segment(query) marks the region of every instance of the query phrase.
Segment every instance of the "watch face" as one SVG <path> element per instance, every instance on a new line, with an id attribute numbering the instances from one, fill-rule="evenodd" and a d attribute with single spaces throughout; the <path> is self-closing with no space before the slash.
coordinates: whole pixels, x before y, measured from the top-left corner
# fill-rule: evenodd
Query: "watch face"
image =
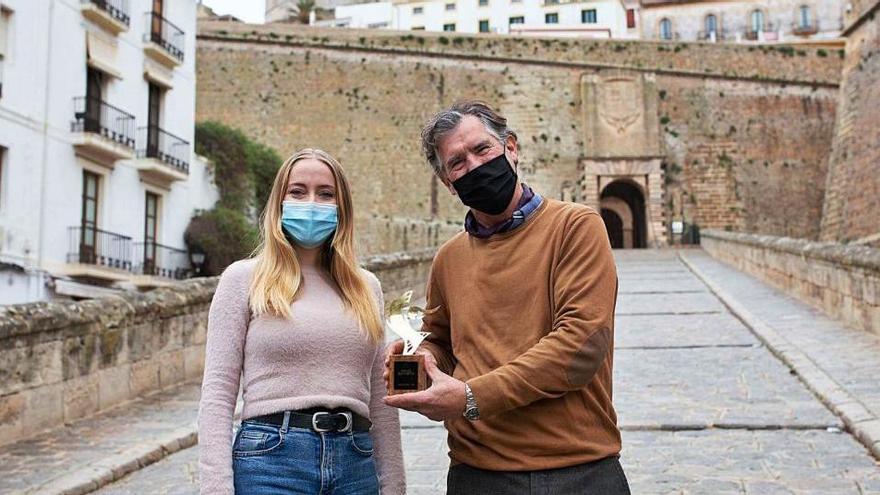
<path id="1" fill-rule="evenodd" d="M 469 408 L 465 411 L 464 416 L 469 420 L 475 420 L 479 417 L 479 413 L 477 409 L 475 408 Z"/>

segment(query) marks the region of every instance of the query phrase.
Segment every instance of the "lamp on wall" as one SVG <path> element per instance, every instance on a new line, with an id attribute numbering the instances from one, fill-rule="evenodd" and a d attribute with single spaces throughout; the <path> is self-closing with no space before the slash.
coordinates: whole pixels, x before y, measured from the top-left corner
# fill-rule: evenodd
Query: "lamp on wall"
<path id="1" fill-rule="evenodd" d="M 206 256 L 204 252 L 197 248 L 191 250 L 189 255 L 191 263 L 194 268 L 194 276 L 200 276 L 205 259 Z"/>

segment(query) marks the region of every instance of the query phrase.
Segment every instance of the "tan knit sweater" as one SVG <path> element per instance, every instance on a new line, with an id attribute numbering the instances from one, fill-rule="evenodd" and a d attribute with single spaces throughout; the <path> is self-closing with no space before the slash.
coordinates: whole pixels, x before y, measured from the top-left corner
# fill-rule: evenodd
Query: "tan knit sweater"
<path id="1" fill-rule="evenodd" d="M 295 410 L 321 406 L 329 408 L 345 407 L 371 420 L 377 467 L 382 494 L 405 494 L 405 485 L 397 410 L 385 405 L 382 400 L 386 393 L 383 377 L 384 358 L 382 345 L 371 342 L 359 328 L 354 316 L 343 311 L 342 300 L 329 276 L 323 271 L 308 267 L 303 268 L 304 283 L 301 294 L 292 306 L 293 320 L 264 315 L 252 319 L 248 303 L 248 291 L 256 261 L 244 259 L 229 266 L 221 277 L 209 311 L 204 377 L 198 420 L 200 453 L 199 458 L 201 494 L 233 494 L 232 449 L 233 415 L 241 378 L 243 389 L 243 419 L 286 410 Z M 379 281 L 371 273 L 364 271 L 374 291 L 381 314 L 383 303 Z"/>
<path id="2" fill-rule="evenodd" d="M 482 419 L 472 422 L 463 418 L 446 421 L 452 461 L 484 469 L 518 471 L 567 467 L 618 454 L 621 444 L 612 397 L 613 325 L 617 291 L 617 274 L 602 217 L 589 207 L 547 199 L 518 229 L 482 240 L 462 232 L 445 244 L 434 259 L 428 291 L 427 307 L 440 309 L 425 316 L 425 330 L 433 333 L 424 345 L 436 356 L 442 370 L 471 385 Z"/>

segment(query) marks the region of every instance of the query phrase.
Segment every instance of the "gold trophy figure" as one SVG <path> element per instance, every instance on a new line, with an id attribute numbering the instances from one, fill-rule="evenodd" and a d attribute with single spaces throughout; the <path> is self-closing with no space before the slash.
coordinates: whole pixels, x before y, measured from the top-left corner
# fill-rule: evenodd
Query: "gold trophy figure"
<path id="1" fill-rule="evenodd" d="M 404 341 L 404 348 L 402 354 L 391 355 L 389 359 L 389 368 L 388 395 L 400 394 L 425 390 L 428 386 L 425 365 L 425 356 L 414 353 L 421 343 L 430 333 L 416 330 L 421 327 L 421 319 L 425 312 L 422 308 L 411 305 L 412 291 L 408 291 L 399 298 L 389 302 L 386 307 L 386 327 L 392 331 Z"/>

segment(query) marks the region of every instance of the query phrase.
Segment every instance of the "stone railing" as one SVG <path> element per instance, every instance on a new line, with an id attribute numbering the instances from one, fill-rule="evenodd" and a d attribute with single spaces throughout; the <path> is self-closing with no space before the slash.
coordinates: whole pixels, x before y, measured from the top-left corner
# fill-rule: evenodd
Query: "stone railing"
<path id="1" fill-rule="evenodd" d="M 427 283 L 433 258 L 437 248 L 426 248 L 415 251 L 386 254 L 373 256 L 363 260 L 362 266 L 373 273 L 380 279 L 386 300 L 397 297 L 402 293 L 408 290 L 413 290 L 413 300 L 418 300 L 425 297 Z"/>
<path id="2" fill-rule="evenodd" d="M 202 379 L 208 311 L 218 278 L 190 279 L 146 293 L 127 293 L 119 296 L 69 303 L 52 302 L 15 305 L 0 308 L 0 446 L 27 437 L 41 430 L 72 421 L 164 388 Z M 422 298 L 435 248 L 418 251 L 380 255 L 363 260 L 362 265 L 380 278 L 387 297 L 394 297 L 411 288 L 416 298 Z"/>
<path id="3" fill-rule="evenodd" d="M 880 334 L 880 249 L 875 248 L 763 235 L 735 233 L 704 229 L 701 233 L 701 246 L 713 256 L 759 278 L 820 309 L 827 314 L 854 327 Z"/>

